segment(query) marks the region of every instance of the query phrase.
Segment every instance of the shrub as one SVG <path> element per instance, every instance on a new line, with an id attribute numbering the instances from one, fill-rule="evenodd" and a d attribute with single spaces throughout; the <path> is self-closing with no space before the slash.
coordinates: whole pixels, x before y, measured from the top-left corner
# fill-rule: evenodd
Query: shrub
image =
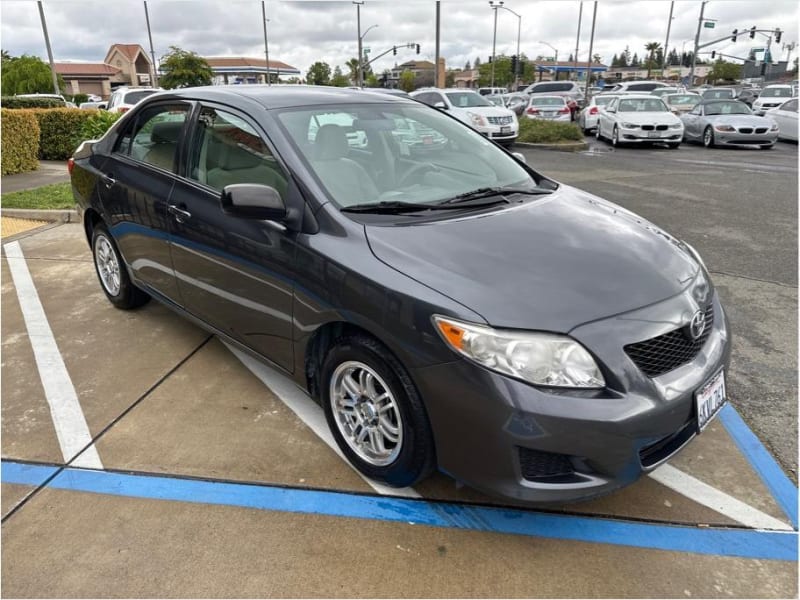
<path id="1" fill-rule="evenodd" d="M 122 113 L 111 113 L 103 110 L 89 111 L 91 115 L 84 123 L 81 129 L 80 134 L 81 140 L 98 139 L 103 136 L 106 132 L 122 115 Z"/>
<path id="2" fill-rule="evenodd" d="M 573 123 L 557 122 L 533 119 L 523 117 L 519 119 L 519 133 L 517 141 L 525 143 L 554 143 L 568 141 L 583 141 L 584 137 L 577 125 Z"/>
<path id="3" fill-rule="evenodd" d="M 39 157 L 44 160 L 65 160 L 72 156 L 79 143 L 83 140 L 81 132 L 84 125 L 93 115 L 95 111 L 66 108 L 60 109 L 31 109 L 31 113 L 38 119 L 40 132 Z"/>
<path id="4" fill-rule="evenodd" d="M 0 118 L 2 125 L 2 141 L 0 149 L 2 153 L 2 175 L 32 171 L 38 169 L 39 126 L 35 116 L 29 111 L 24 111 L 0 109 Z"/>
<path id="5" fill-rule="evenodd" d="M 83 93 L 79 93 L 72 96 L 70 101 L 74 103 L 78 106 L 81 104 L 89 101 L 88 95 Z"/>
<path id="6" fill-rule="evenodd" d="M 0 104 L 3 108 L 14 109 L 37 108 L 65 108 L 64 102 L 53 98 L 38 98 L 7 96 L 3 96 L 0 100 Z"/>

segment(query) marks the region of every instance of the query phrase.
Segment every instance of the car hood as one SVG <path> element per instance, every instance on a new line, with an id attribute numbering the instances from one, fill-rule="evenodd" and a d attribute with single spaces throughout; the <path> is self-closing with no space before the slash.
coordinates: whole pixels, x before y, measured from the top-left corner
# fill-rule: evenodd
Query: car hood
<path id="1" fill-rule="evenodd" d="M 580 324 L 639 308 L 676 295 L 688 286 L 698 270 L 696 263 L 681 249 L 677 240 L 645 220 L 614 204 L 567 186 L 562 186 L 553 194 L 490 213 L 412 225 L 381 226 L 369 225 L 365 227 L 371 249 L 377 258 L 391 267 L 455 300 L 479 314 L 492 326 L 567 332 Z"/>
<path id="2" fill-rule="evenodd" d="M 680 119 L 675 115 L 669 112 L 660 111 L 656 112 L 640 112 L 621 112 L 613 113 L 619 122 L 623 122 L 637 124 L 651 124 L 655 123 L 668 124 L 679 123 Z"/>
<path id="3" fill-rule="evenodd" d="M 753 115 L 708 115 L 704 118 L 715 125 L 729 125 L 735 127 L 769 127 L 773 124 L 772 120 L 761 116 Z"/>
<path id="4" fill-rule="evenodd" d="M 486 117 L 502 117 L 513 116 L 514 112 L 508 108 L 496 106 L 479 106 L 475 107 L 454 107 L 460 111 L 468 111 Z"/>

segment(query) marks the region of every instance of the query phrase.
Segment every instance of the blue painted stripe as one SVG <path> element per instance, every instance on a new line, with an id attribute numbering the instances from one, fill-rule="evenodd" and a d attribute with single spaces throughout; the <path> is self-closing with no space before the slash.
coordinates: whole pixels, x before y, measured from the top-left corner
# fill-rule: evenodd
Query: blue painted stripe
<path id="1" fill-rule="evenodd" d="M 56 472 L 59 467 L 24 463 L 16 463 L 3 461 L 0 467 L 0 482 L 34 486 L 39 486 Z"/>
<path id="2" fill-rule="evenodd" d="M 793 532 L 770 532 L 735 529 L 700 528 L 627 522 L 607 519 L 546 514 L 523 510 L 473 506 L 326 491 L 308 490 L 142 475 L 115 473 L 67 468 L 49 483 L 52 488 L 129 497 L 242 507 L 255 509 L 365 519 L 537 537 L 619 545 L 670 551 L 764 559 L 797 561 L 798 535 Z M 11 462 L 3 462 L 3 479 L 14 483 L 18 475 L 28 477 L 30 466 Z"/>
<path id="3" fill-rule="evenodd" d="M 770 491 L 777 503 L 790 520 L 793 527 L 798 529 L 798 489 L 785 474 L 779 465 L 757 437 L 746 424 L 732 405 L 727 404 L 720 413 L 720 419 L 733 439 L 738 448 L 747 459 Z"/>

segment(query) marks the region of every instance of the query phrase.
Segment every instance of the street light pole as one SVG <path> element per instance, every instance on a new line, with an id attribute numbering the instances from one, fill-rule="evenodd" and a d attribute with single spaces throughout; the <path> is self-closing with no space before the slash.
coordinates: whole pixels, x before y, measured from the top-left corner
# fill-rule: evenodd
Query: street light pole
<path id="1" fill-rule="evenodd" d="M 522 16 L 504 5 L 502 1 L 495 3 L 494 0 L 490 0 L 490 5 L 495 11 L 495 39 L 496 37 L 496 21 L 497 15 L 496 8 L 502 8 L 517 17 L 518 21 L 517 50 L 516 48 L 517 63 L 514 74 L 515 76 L 515 90 L 519 85 L 520 48 L 521 24 Z M 495 85 L 493 81 L 492 86 Z"/>
<path id="2" fill-rule="evenodd" d="M 496 40 L 497 18 L 497 8 L 503 4 L 502 0 L 498 3 L 496 3 L 492 0 L 490 0 L 489 5 L 494 11 L 494 18 L 493 41 L 492 57 L 491 78 L 491 87 L 494 87 L 495 81 L 495 71 L 496 49 Z"/>
<path id="3" fill-rule="evenodd" d="M 588 98 L 590 89 L 591 75 L 591 63 L 595 30 L 598 1 L 596 0 L 594 2 L 592 22 L 589 51 L 589 58 L 587 61 L 589 65 L 587 69 L 587 79 L 585 89 L 584 104 L 588 104 Z"/>
<path id="4" fill-rule="evenodd" d="M 364 4 L 364 0 L 353 0 L 353 4 L 357 5 L 357 24 L 358 46 L 358 63 L 357 84 L 359 87 L 363 87 L 363 74 L 362 65 L 363 61 L 362 46 L 362 38 L 360 28 L 360 6 Z"/>
<path id="5" fill-rule="evenodd" d="M 38 8 L 40 15 L 44 37 L 50 65 L 54 92 L 56 94 L 60 94 L 60 90 L 58 84 L 57 74 L 55 68 L 52 51 L 47 30 L 46 22 L 44 14 L 41 0 L 38 0 Z"/>
<path id="6" fill-rule="evenodd" d="M 664 46 L 663 52 L 662 71 L 662 79 L 665 73 L 668 59 L 667 57 L 668 51 L 668 46 L 671 29 L 671 23 L 673 19 L 674 4 L 674 0 L 672 0 L 670 10 L 668 22 L 668 26 Z"/>
<path id="7" fill-rule="evenodd" d="M 578 62 L 579 46 L 581 26 L 582 16 L 582 9 L 583 1 L 581 1 L 579 7 L 579 16 L 577 33 L 576 40 L 576 46 L 574 58 L 575 79 L 578 80 Z M 587 83 L 588 81 L 588 73 L 587 75 Z M 587 60 L 590 61 L 591 57 Z"/>
<path id="8" fill-rule="evenodd" d="M 694 47 L 689 76 L 689 86 L 694 87 L 694 75 L 700 35 L 703 22 L 704 9 L 707 2 L 707 0 L 701 1 L 701 9 L 694 43 Z"/>
<path id="9" fill-rule="evenodd" d="M 266 75 L 267 85 L 271 86 L 270 68 L 269 55 L 268 43 L 267 24 L 268 20 L 266 17 L 265 2 L 266 1 L 262 0 L 262 15 L 264 36 L 265 48 L 266 70 Z"/>

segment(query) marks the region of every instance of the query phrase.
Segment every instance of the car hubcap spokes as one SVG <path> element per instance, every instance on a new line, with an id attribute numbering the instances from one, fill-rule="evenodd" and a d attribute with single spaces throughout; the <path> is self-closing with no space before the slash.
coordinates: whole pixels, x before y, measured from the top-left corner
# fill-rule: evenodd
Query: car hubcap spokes
<path id="1" fill-rule="evenodd" d="M 705 135 L 704 140 L 706 145 L 710 145 L 711 141 L 711 133 L 708 129 L 705 133 Z"/>
<path id="2" fill-rule="evenodd" d="M 398 406 L 389 388 L 377 373 L 363 362 L 349 361 L 338 366 L 333 375 L 330 386 L 330 399 L 332 411 L 340 432 L 349 446 L 361 458 L 374 466 L 385 466 L 392 463 L 398 457 L 402 444 L 402 423 Z"/>
<path id="3" fill-rule="evenodd" d="M 96 262 L 101 281 L 107 292 L 113 296 L 118 295 L 120 290 L 120 270 L 118 261 L 109 241 L 104 237 L 100 237 L 97 242 L 95 252 Z"/>

